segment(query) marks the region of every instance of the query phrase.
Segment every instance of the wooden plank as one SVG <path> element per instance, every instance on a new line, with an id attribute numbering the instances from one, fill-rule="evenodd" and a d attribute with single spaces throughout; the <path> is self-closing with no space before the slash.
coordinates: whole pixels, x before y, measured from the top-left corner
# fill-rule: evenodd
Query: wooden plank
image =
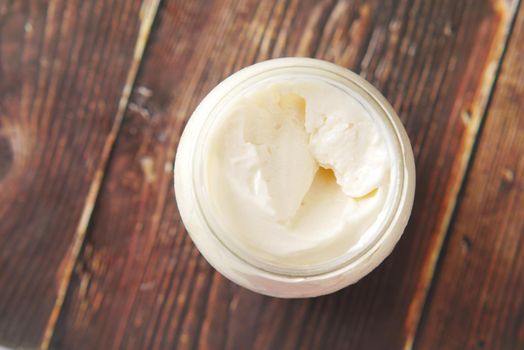
<path id="1" fill-rule="evenodd" d="M 416 343 L 418 349 L 524 349 L 524 117 L 524 70 L 522 63 L 524 56 L 524 6 L 521 6 L 483 129 L 461 202 L 451 229 L 426 310 L 421 324 L 420 335 Z"/>
<path id="2" fill-rule="evenodd" d="M 155 3 L 136 1 L 59 1 L 0 2 L 0 285 L 0 344 L 26 348 L 45 347 L 54 328 L 85 233 L 86 228 L 101 182 L 102 175 L 122 119 L 130 89 L 137 72 L 141 51 L 136 49 L 144 46 L 144 27 L 151 26 L 147 21 L 148 10 Z"/>
<path id="3" fill-rule="evenodd" d="M 335 348 L 394 349 L 410 347 L 433 270 L 462 179 L 516 3 L 460 0 L 446 1 L 297 1 L 174 1 L 165 2 L 126 116 L 91 224 L 91 229 L 52 342 L 55 348 L 224 348 L 228 349 L 267 348 Z M 215 84 L 238 68 L 266 58 L 288 55 L 316 56 L 353 68 L 383 91 L 399 112 L 414 145 L 418 175 L 418 186 L 414 213 L 407 232 L 390 258 L 374 272 L 356 285 L 329 296 L 305 300 L 281 300 L 257 295 L 234 285 L 215 273 L 197 252 L 184 230 L 173 198 L 171 169 L 179 136 L 186 120 L 199 101 Z"/>

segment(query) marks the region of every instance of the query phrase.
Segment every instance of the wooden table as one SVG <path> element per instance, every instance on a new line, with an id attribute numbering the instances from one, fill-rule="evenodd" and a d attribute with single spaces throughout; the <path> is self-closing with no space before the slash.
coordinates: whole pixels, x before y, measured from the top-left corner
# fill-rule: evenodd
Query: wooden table
<path id="1" fill-rule="evenodd" d="M 112 349 L 524 349 L 524 7 L 515 0 L 352 0 L 218 0 L 141 0 L 0 0 L 0 344 L 12 348 Z M 215 272 L 198 253 L 181 224 L 172 189 L 172 167 L 179 137 L 190 113 L 209 90 L 229 74 L 254 62 L 280 56 L 306 56 L 322 58 L 353 69 L 383 92 L 398 112 L 413 143 L 417 167 L 417 190 L 413 214 L 407 230 L 391 256 L 375 271 L 355 285 L 329 296 L 300 300 L 282 300 L 258 295 L 232 284 Z"/>

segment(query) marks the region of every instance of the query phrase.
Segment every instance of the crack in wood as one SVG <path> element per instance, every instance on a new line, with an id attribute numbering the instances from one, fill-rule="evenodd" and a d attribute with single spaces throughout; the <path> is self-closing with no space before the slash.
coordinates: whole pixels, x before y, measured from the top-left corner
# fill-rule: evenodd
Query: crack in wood
<path id="1" fill-rule="evenodd" d="M 44 350 L 48 349 L 67 294 L 74 268 L 79 257 L 84 242 L 91 217 L 103 180 L 106 167 L 107 167 L 115 141 L 120 130 L 129 99 L 151 31 L 159 6 L 161 0 L 144 0 L 140 12 L 140 26 L 138 35 L 134 50 L 133 57 L 119 103 L 117 113 L 110 132 L 103 147 L 101 158 L 90 186 L 70 250 L 64 259 L 63 276 L 60 282 L 56 299 L 48 320 L 44 333 L 40 348 Z"/>
<path id="2" fill-rule="evenodd" d="M 449 232 L 451 222 L 457 208 L 457 200 L 466 178 L 470 163 L 474 157 L 474 149 L 480 127 L 487 112 L 487 107 L 493 92 L 498 70 L 502 63 L 516 15 L 520 0 L 515 1 L 511 3 L 503 0 L 497 0 L 493 6 L 499 20 L 498 29 L 493 39 L 481 84 L 470 107 L 460 114 L 464 122 L 466 133 L 462 146 L 461 156 L 457 168 L 458 175 L 454 184 L 447 193 L 450 199 L 439 229 L 429 253 L 426 257 L 420 279 L 409 307 L 405 323 L 406 336 L 403 350 L 411 350 L 418 332 L 422 315 L 424 311 L 429 291 L 432 285 L 444 242 Z M 467 118 L 463 118 L 462 114 L 467 114 Z"/>

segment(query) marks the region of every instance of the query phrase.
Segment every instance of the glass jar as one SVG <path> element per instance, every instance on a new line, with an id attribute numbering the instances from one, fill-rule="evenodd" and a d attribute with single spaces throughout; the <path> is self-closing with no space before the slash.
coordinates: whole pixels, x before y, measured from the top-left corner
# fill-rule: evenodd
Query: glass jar
<path id="1" fill-rule="evenodd" d="M 388 256 L 403 233 L 411 212 L 415 188 L 415 168 L 412 148 L 402 123 L 387 100 L 372 85 L 356 74 L 344 68 L 325 61 L 307 58 L 281 58 L 266 61 L 247 67 L 230 76 L 213 89 L 201 102 L 187 123 L 179 144 L 176 157 L 174 176 L 176 198 L 181 217 L 194 243 L 209 263 L 222 274 L 237 284 L 259 293 L 272 296 L 292 298 L 317 296 L 330 293 L 356 282 L 375 268 Z M 290 267 L 267 263 L 251 255 L 249 251 L 237 246 L 220 227 L 219 219 L 213 212 L 203 174 L 203 145 L 210 129 L 221 110 L 237 97 L 257 84 L 295 78 L 320 79 L 341 89 L 365 106 L 385 137 L 392 163 L 390 186 L 383 211 L 384 215 L 379 216 L 366 235 L 368 239 L 356 249 L 330 260 L 311 266 Z"/>

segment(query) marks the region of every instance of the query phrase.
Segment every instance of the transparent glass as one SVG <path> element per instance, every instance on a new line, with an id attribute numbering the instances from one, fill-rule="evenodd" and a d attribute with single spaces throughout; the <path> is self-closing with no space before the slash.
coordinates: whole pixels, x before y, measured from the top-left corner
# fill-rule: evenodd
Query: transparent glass
<path id="1" fill-rule="evenodd" d="M 194 113 L 184 132 L 178 152 L 175 167 L 175 188 L 179 207 L 183 220 L 198 248 L 212 265 L 235 282 L 253 290 L 270 295 L 290 297 L 319 295 L 354 282 L 378 265 L 389 253 L 402 234 L 411 210 L 415 184 L 414 163 L 411 147 L 402 124 L 390 105 L 381 94 L 361 77 L 343 68 L 324 61 L 302 58 L 288 58 L 267 61 L 254 65 L 236 73 L 217 86 L 201 103 Z M 274 81 L 304 79 L 317 79 L 332 85 L 359 101 L 376 123 L 386 142 L 392 164 L 389 189 L 385 205 L 378 218 L 359 242 L 345 253 L 334 258 L 311 265 L 297 266 L 278 264 L 258 258 L 233 240 L 223 227 L 209 196 L 203 160 L 209 132 L 219 120 L 222 111 L 239 96 L 258 85 Z M 318 281 L 329 281 L 319 285 Z M 329 282 L 330 277 L 337 283 Z M 302 289 L 306 284 L 308 288 Z"/>

